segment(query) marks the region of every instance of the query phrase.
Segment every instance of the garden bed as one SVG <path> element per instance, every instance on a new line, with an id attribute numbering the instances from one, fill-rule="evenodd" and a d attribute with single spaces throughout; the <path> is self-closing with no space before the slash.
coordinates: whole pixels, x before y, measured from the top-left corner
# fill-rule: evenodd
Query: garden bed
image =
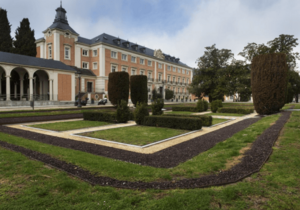
<path id="1" fill-rule="evenodd" d="M 154 189 L 195 188 L 214 186 L 227 184 L 236 182 L 254 173 L 259 171 L 262 166 L 267 160 L 271 154 L 273 145 L 277 139 L 282 128 L 289 118 L 291 113 L 285 112 L 276 123 L 266 130 L 256 140 L 253 144 L 250 150 L 245 153 L 242 161 L 227 171 L 223 171 L 217 174 L 214 174 L 193 179 L 183 179 L 178 181 L 154 182 L 146 183 L 148 182 L 133 182 L 118 180 L 107 177 L 95 176 L 88 171 L 82 169 L 76 165 L 65 162 L 44 154 L 21 147 L 0 141 L 0 145 L 4 147 L 21 153 L 27 156 L 50 165 L 89 182 L 95 184 L 106 186 L 111 186 L 119 188 L 138 189 Z"/>

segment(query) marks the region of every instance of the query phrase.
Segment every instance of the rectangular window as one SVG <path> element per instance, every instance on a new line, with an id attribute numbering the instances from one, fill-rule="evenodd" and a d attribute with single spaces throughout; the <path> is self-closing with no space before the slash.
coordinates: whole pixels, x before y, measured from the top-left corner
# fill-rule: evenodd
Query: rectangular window
<path id="1" fill-rule="evenodd" d="M 152 75 L 152 73 L 150 72 L 148 72 L 148 79 L 151 79 Z"/>
<path id="2" fill-rule="evenodd" d="M 127 72 L 127 67 L 122 67 L 122 71 L 125 72 Z"/>
<path id="3" fill-rule="evenodd" d="M 185 79 L 183 77 L 182 82 L 185 83 Z"/>
<path id="4" fill-rule="evenodd" d="M 97 56 L 98 52 L 97 50 L 93 50 L 93 55 L 94 57 Z"/>
<path id="5" fill-rule="evenodd" d="M 178 73 L 180 73 L 181 72 L 179 68 L 178 69 Z"/>
<path id="6" fill-rule="evenodd" d="M 111 72 L 116 72 L 117 71 L 117 67 L 113 65 L 111 67 Z"/>
<path id="7" fill-rule="evenodd" d="M 136 57 L 132 56 L 131 57 L 131 62 L 136 63 Z"/>
<path id="8" fill-rule="evenodd" d="M 159 76 L 158 80 L 161 81 L 161 76 L 163 75 L 159 74 Z"/>
<path id="9" fill-rule="evenodd" d="M 88 50 L 83 50 L 82 52 L 83 56 L 88 56 Z"/>
<path id="10" fill-rule="evenodd" d="M 88 63 L 87 62 L 83 62 L 82 65 L 83 70 L 84 69 L 88 69 Z"/>
<path id="11" fill-rule="evenodd" d="M 122 60 L 128 61 L 127 60 L 127 55 L 126 54 L 122 54 Z"/>
<path id="12" fill-rule="evenodd" d="M 187 84 L 189 84 L 189 79 L 187 77 Z"/>
<path id="13" fill-rule="evenodd" d="M 173 82 L 175 82 L 175 77 L 173 77 Z"/>
<path id="14" fill-rule="evenodd" d="M 189 75 L 189 71 L 187 71 L 186 74 Z"/>
<path id="15" fill-rule="evenodd" d="M 132 70 L 132 74 L 130 75 L 135 75 L 136 74 L 136 70 Z"/>
<path id="16" fill-rule="evenodd" d="M 144 75 L 144 71 L 142 69 L 140 72 L 140 75 Z"/>
<path id="17" fill-rule="evenodd" d="M 92 82 L 87 82 L 87 92 L 90 92 L 88 93 L 92 92 L 92 88 L 93 84 Z"/>
<path id="18" fill-rule="evenodd" d="M 152 61 L 149 61 L 148 59 L 148 66 L 152 66 Z"/>
<path id="19" fill-rule="evenodd" d="M 160 69 L 162 69 L 162 64 L 160 62 L 158 65 L 159 70 Z"/>
<path id="20" fill-rule="evenodd" d="M 111 51 L 111 57 L 113 58 L 117 58 L 117 52 Z"/>
<path id="21" fill-rule="evenodd" d="M 180 82 L 180 78 L 178 78 L 178 84 Z"/>
<path id="22" fill-rule="evenodd" d="M 69 47 L 65 47 L 65 59 L 70 59 L 70 48 Z"/>
<path id="23" fill-rule="evenodd" d="M 141 59 L 140 57 L 140 64 L 143 64 L 144 66 L 144 59 Z"/>
<path id="24" fill-rule="evenodd" d="M 168 82 L 170 82 L 170 76 L 168 76 L 167 79 Z"/>
<path id="25" fill-rule="evenodd" d="M 93 65 L 93 69 L 97 69 L 98 67 L 97 62 L 94 62 Z"/>
<path id="26" fill-rule="evenodd" d="M 174 66 L 173 68 L 173 72 L 176 72 L 176 68 Z"/>
<path id="27" fill-rule="evenodd" d="M 182 70 L 182 74 L 185 74 L 185 70 L 183 68 Z"/>
<path id="28" fill-rule="evenodd" d="M 148 91 L 149 93 L 151 89 L 151 85 L 149 85 L 148 87 Z"/>
<path id="29" fill-rule="evenodd" d="M 48 49 L 48 57 L 51 58 L 52 58 L 52 46 L 49 46 Z"/>
<path id="30" fill-rule="evenodd" d="M 167 69 L 170 70 L 170 66 L 168 66 Z"/>

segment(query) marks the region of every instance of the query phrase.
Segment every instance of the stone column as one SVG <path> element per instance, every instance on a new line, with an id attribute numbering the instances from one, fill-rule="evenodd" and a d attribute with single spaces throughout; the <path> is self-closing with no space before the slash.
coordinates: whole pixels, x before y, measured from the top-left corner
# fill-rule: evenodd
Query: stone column
<path id="1" fill-rule="evenodd" d="M 30 101 L 33 100 L 33 79 L 35 78 L 31 77 L 29 79 L 29 95 Z"/>
<path id="2" fill-rule="evenodd" d="M 51 79 L 49 79 L 49 100 L 52 101 L 53 99 L 53 90 L 52 92 L 53 86 L 53 80 Z"/>
<path id="3" fill-rule="evenodd" d="M 23 82 L 25 80 L 21 79 L 20 80 L 20 100 L 22 100 L 22 97 L 24 93 L 24 89 L 23 91 L 24 88 L 23 85 L 24 87 Z"/>
<path id="4" fill-rule="evenodd" d="M 0 97 L 2 94 L 2 78 L 0 74 Z"/>
<path id="5" fill-rule="evenodd" d="M 6 101 L 10 101 L 10 93 L 11 95 L 10 88 L 10 77 L 12 76 L 6 76 Z"/>
<path id="6" fill-rule="evenodd" d="M 18 97 L 17 96 L 17 83 L 15 81 L 14 86 L 14 98 Z"/>

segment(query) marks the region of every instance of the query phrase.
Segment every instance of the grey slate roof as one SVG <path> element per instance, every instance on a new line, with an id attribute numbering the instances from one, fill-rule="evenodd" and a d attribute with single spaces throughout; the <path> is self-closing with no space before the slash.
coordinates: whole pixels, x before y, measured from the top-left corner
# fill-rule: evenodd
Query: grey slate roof
<path id="1" fill-rule="evenodd" d="M 79 68 L 75 66 L 69 66 L 71 67 L 75 69 L 75 70 L 80 72 L 81 75 L 93 76 L 97 77 L 96 76 L 92 71 L 93 70 L 88 69 L 85 69 Z"/>
<path id="2" fill-rule="evenodd" d="M 79 35 L 78 33 L 67 24 L 60 22 L 55 22 L 48 28 L 53 29 L 55 29 L 68 30 L 75 34 Z M 47 29 L 44 31 L 45 32 Z"/>
<path id="3" fill-rule="evenodd" d="M 75 69 L 59 61 L 57 61 L 50 59 L 45 59 L 28 56 L 10 53 L 0 51 L 0 64 L 1 62 L 19 65 L 23 65 L 30 66 L 39 67 L 56 69 L 63 70 L 71 71 L 75 73 L 76 71 Z"/>
<path id="4" fill-rule="evenodd" d="M 98 43 L 106 43 L 112 45 L 113 45 L 129 50 L 136 52 L 138 52 L 154 58 L 154 50 L 151 49 L 146 47 L 142 46 L 139 45 L 137 50 L 133 49 L 132 46 L 137 44 L 135 43 L 129 42 L 129 47 L 126 47 L 123 43 L 127 42 L 126 40 L 120 39 L 120 45 L 113 41 L 120 38 L 115 37 L 105 33 L 102 34 L 92 39 L 87 39 L 79 36 L 78 39 L 78 43 L 81 43 L 91 45 Z M 179 64 L 186 67 L 190 68 L 192 68 L 187 65 L 179 61 L 178 62 L 178 63 L 173 60 L 168 60 L 165 58 L 165 60 L 171 62 L 175 64 Z M 143 53 L 140 49 L 145 48 L 145 50 Z M 168 56 L 172 57 L 172 56 L 165 54 L 163 55 Z"/>

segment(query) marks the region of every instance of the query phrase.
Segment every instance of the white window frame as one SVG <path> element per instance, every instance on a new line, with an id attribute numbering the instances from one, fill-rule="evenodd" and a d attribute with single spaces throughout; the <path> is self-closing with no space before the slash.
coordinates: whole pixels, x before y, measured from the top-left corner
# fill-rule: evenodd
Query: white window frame
<path id="1" fill-rule="evenodd" d="M 140 64 L 144 65 L 145 63 L 145 59 L 141 58 L 140 59 Z M 143 61 L 143 62 L 142 63 L 142 61 Z"/>
<path id="2" fill-rule="evenodd" d="M 158 75 L 158 81 L 162 81 L 162 74 L 160 72 Z"/>
<path id="3" fill-rule="evenodd" d="M 189 84 L 189 78 L 187 78 L 187 84 Z"/>
<path id="4" fill-rule="evenodd" d="M 64 59 L 67 60 L 71 60 L 71 47 L 69 46 L 64 46 Z M 66 52 L 68 52 L 68 57 L 66 57 Z"/>
<path id="5" fill-rule="evenodd" d="M 180 83 L 180 78 L 179 76 L 177 82 Z"/>
<path id="6" fill-rule="evenodd" d="M 182 70 L 182 74 L 185 74 L 185 70 L 183 68 Z"/>
<path id="7" fill-rule="evenodd" d="M 173 68 L 173 72 L 176 72 L 176 68 L 174 66 Z"/>
<path id="8" fill-rule="evenodd" d="M 162 64 L 160 63 L 158 63 L 158 68 L 161 69 L 162 69 Z"/>
<path id="9" fill-rule="evenodd" d="M 189 75 L 189 71 L 187 70 L 186 74 Z"/>
<path id="10" fill-rule="evenodd" d="M 148 71 L 148 77 L 147 75 L 148 79 L 152 79 L 152 71 Z M 149 75 L 150 75 L 150 76 L 149 77 Z"/>
<path id="11" fill-rule="evenodd" d="M 133 56 L 131 56 L 131 61 L 132 63 L 136 63 L 137 61 L 137 57 Z M 134 62 L 133 60 L 134 57 Z"/>
<path id="12" fill-rule="evenodd" d="M 90 56 L 89 55 L 89 50 L 83 49 L 82 50 L 82 55 L 86 57 Z M 87 54 L 84 53 L 85 51 L 86 53 Z"/>
<path id="13" fill-rule="evenodd" d="M 93 57 L 99 56 L 98 55 L 98 50 L 93 50 Z M 95 54 L 95 52 L 96 52 L 96 53 Z"/>
<path id="14" fill-rule="evenodd" d="M 121 71 L 126 72 L 128 72 L 128 67 L 124 66 L 122 66 L 121 69 Z M 126 69 L 125 70 L 125 71 L 122 70 Z"/>
<path id="15" fill-rule="evenodd" d="M 99 69 L 98 68 L 98 63 L 97 62 L 93 62 L 93 69 Z M 95 67 L 96 64 L 96 68 Z"/>
<path id="16" fill-rule="evenodd" d="M 89 62 L 82 62 L 82 68 L 85 69 L 89 69 Z M 86 64 L 86 68 L 85 65 L 84 64 Z"/>
<path id="17" fill-rule="evenodd" d="M 118 52 L 114 51 L 111 50 L 111 58 L 117 59 L 118 57 Z"/>
<path id="18" fill-rule="evenodd" d="M 182 79 L 182 83 L 185 83 L 185 79 L 183 77 Z"/>
<path id="19" fill-rule="evenodd" d="M 128 55 L 126 54 L 122 54 L 121 60 L 122 58 L 123 61 L 127 61 L 128 59 Z M 123 56 L 127 57 L 124 59 Z"/>
<path id="20" fill-rule="evenodd" d="M 167 81 L 170 82 L 170 80 L 171 76 L 169 74 L 167 77 Z"/>
<path id="21" fill-rule="evenodd" d="M 173 76 L 173 82 L 176 82 L 176 78 L 177 77 Z"/>
<path id="22" fill-rule="evenodd" d="M 51 59 L 52 57 L 52 45 L 49 45 L 48 48 L 48 58 Z"/>
<path id="23" fill-rule="evenodd" d="M 145 75 L 145 70 L 140 70 L 140 75 Z"/>
<path id="24" fill-rule="evenodd" d="M 114 64 L 111 64 L 111 67 L 110 72 L 118 72 L 118 65 Z M 115 71 L 113 71 L 113 68 L 115 68 Z"/>
<path id="25" fill-rule="evenodd" d="M 136 74 L 137 70 L 137 69 L 132 68 L 131 71 L 131 75 L 138 75 Z"/>
<path id="26" fill-rule="evenodd" d="M 178 73 L 182 73 L 181 72 L 180 68 L 176 68 L 178 69 Z"/>
<path id="27" fill-rule="evenodd" d="M 170 71 L 171 69 L 169 65 L 168 64 L 167 70 Z"/>
<path id="28" fill-rule="evenodd" d="M 150 60 L 147 61 L 148 66 L 153 66 L 152 65 L 152 61 Z M 150 65 L 149 64 L 150 62 Z"/>

